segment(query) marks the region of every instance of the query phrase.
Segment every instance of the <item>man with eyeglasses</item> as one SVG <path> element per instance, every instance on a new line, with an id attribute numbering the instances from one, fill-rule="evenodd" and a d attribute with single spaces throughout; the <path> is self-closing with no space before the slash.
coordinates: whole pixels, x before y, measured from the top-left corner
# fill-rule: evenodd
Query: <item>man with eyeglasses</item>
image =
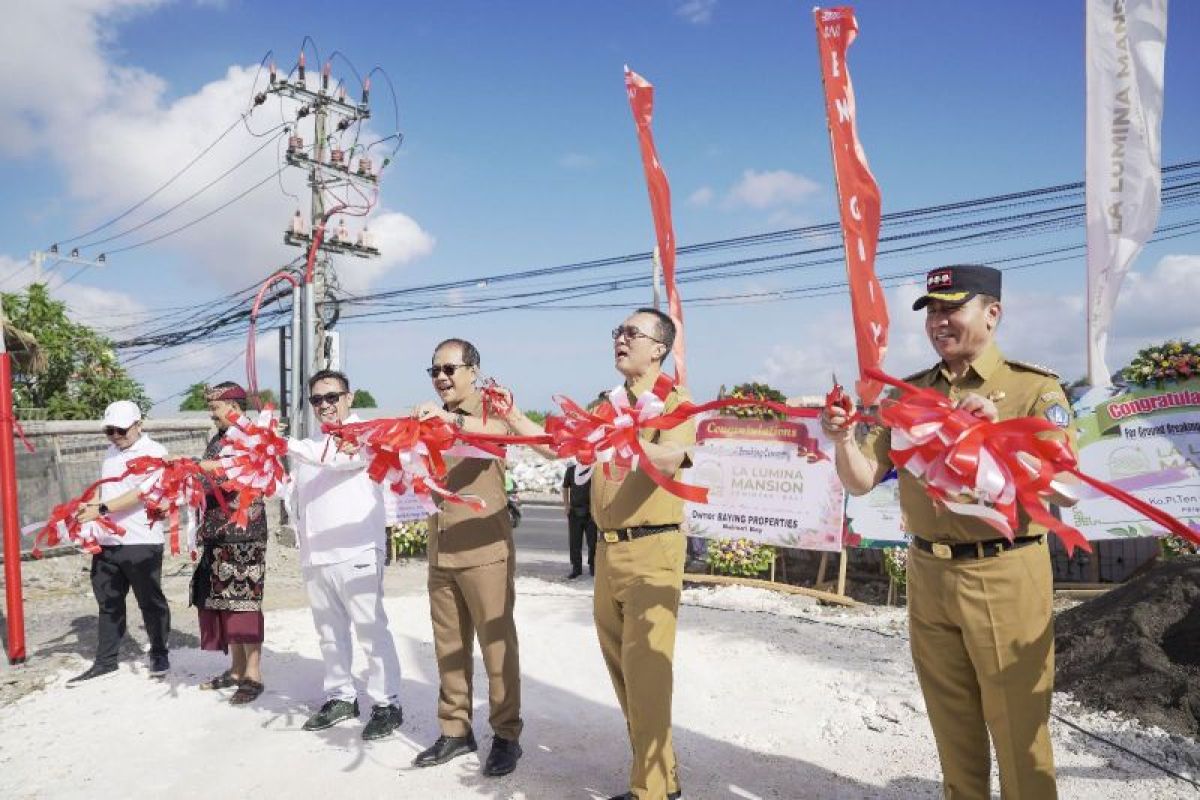
<path id="1" fill-rule="evenodd" d="M 292 489 L 288 499 L 290 516 L 295 521 L 304 579 L 325 668 L 324 687 L 326 702 L 303 725 L 305 731 L 319 731 L 360 715 L 352 674 L 351 625 L 366 657 L 368 669 L 366 692 L 372 703 L 372 714 L 361 735 L 364 740 L 380 739 L 398 729 L 404 720 L 399 700 L 401 677 L 400 663 L 383 604 L 383 574 L 386 521 L 381 487 L 366 474 L 367 462 L 349 444 L 341 444 L 318 430 L 308 440 L 289 439 L 289 454 L 292 458 Z M 348 378 L 341 372 L 321 369 L 309 379 L 309 400 L 321 425 L 359 420 L 350 413 L 353 397 Z"/>
<path id="2" fill-rule="evenodd" d="M 164 535 L 163 521 L 150 521 L 139 494 L 155 477 L 130 476 L 122 480 L 100 485 L 97 500 L 82 507 L 77 514 L 78 521 L 86 523 L 107 515 L 126 532 L 121 537 L 102 530 L 96 537 L 102 551 L 93 555 L 90 573 L 93 592 L 99 606 L 97 651 L 94 662 L 89 669 L 67 681 L 67 687 L 78 687 L 89 681 L 114 674 L 117 669 L 120 647 L 126 631 L 126 598 L 131 587 L 141 611 L 150 645 L 148 674 L 152 677 L 164 675 L 169 669 L 168 638 L 170 627 L 170 609 L 161 587 Z M 123 399 L 110 404 L 104 411 L 104 431 L 109 443 L 101 468 L 101 478 L 118 478 L 125 473 L 131 460 L 140 457 L 166 457 L 166 448 L 143 433 L 141 409 L 134 403 Z"/>
<path id="3" fill-rule="evenodd" d="M 520 714 L 520 674 L 517 636 L 513 615 L 515 597 L 514 574 L 515 562 L 511 520 L 507 510 L 504 461 L 461 446 L 447 456 L 446 488 L 456 493 L 480 497 L 487 504 L 482 511 L 438 499 L 439 513 L 430 518 L 428 591 L 436 657 L 440 680 L 438 714 L 441 736 L 413 761 L 418 768 L 439 765 L 478 749 L 472 730 L 472 685 L 474 639 L 478 638 L 489 685 L 490 723 L 495 735 L 482 774 L 494 777 L 513 772 L 522 753 L 518 742 L 523 726 Z M 507 425 L 493 417 L 484 423 L 482 398 L 476 384 L 480 362 L 479 351 L 468 341 L 450 338 L 436 346 L 428 373 L 442 404 L 428 402 L 414 410 L 419 419 L 437 417 L 467 432 L 507 433 Z"/>
<path id="4" fill-rule="evenodd" d="M 640 468 L 612 476 L 599 466 L 591 472 L 591 511 L 600 533 L 596 556 L 594 619 L 601 650 L 626 721 L 633 754 L 629 791 L 609 800 L 674 800 L 682 796 L 671 734 L 674 645 L 686 547 L 681 527 L 684 518 L 682 500 L 659 487 Z M 677 330 L 669 316 L 655 309 L 640 308 L 612 332 L 615 367 L 625 381 L 613 391 L 624 392 L 633 405 L 644 393 L 663 390 L 664 413 L 669 413 L 690 396 L 682 386 L 659 382 L 663 364 L 672 347 Z M 678 476 L 678 471 L 689 464 L 688 449 L 695 444 L 695 425 L 689 421 L 667 431 L 642 431 L 642 446 L 648 459 L 664 474 Z M 515 433 L 534 436 L 542 430 L 514 406 L 506 421 Z"/>

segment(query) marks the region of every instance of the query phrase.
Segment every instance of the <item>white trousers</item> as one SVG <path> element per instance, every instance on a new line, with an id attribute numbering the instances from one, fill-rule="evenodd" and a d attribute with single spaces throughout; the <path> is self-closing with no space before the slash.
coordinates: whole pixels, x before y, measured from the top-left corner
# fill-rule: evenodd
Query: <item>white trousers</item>
<path id="1" fill-rule="evenodd" d="M 399 704 L 401 668 L 383 604 L 383 565 L 377 550 L 369 550 L 340 563 L 305 567 L 303 571 L 308 596 L 325 667 L 324 691 L 327 698 L 353 702 L 357 695 L 352 675 L 351 624 L 367 659 L 367 694 L 373 705 Z"/>

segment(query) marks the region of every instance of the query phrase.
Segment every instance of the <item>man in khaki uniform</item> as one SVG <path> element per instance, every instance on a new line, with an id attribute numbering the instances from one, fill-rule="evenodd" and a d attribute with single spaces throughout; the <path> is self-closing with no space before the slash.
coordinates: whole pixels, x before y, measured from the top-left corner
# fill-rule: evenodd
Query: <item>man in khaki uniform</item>
<path id="1" fill-rule="evenodd" d="M 1013 800 L 1044 800 L 1057 797 L 1048 721 L 1053 681 L 1052 580 L 1046 529 L 1030 523 L 1023 512 L 1012 543 L 979 518 L 952 513 L 931 500 L 916 477 L 900 469 L 900 499 L 906 530 L 913 536 L 908 565 L 908 601 L 912 655 L 939 752 L 946 799 L 986 800 L 991 797 L 989 733 L 996 750 L 1002 797 Z M 988 420 L 1034 417 L 1048 418 L 1072 437 L 1069 405 L 1054 374 L 1041 367 L 1005 359 L 993 340 L 1000 317 L 1001 272 L 985 266 L 961 265 L 932 270 L 927 277 L 927 291 L 912 307 L 926 310 L 926 332 L 941 361 L 906 380 L 916 386 L 933 388 L 969 411 Z M 832 409 L 823 414 L 822 425 L 835 444 L 835 464 L 846 489 L 857 496 L 871 490 L 891 468 L 891 429 L 874 427 L 858 447 L 844 411 Z"/>
<path id="2" fill-rule="evenodd" d="M 523 725 L 520 715 L 520 678 L 517 636 L 513 616 L 515 595 L 513 538 L 504 485 L 505 463 L 480 452 L 476 458 L 469 453 L 447 457 L 446 487 L 457 494 L 478 496 L 487 503 L 483 511 L 439 500 L 440 512 L 430 518 L 428 589 L 436 655 L 440 679 L 438 714 L 442 734 L 434 744 L 415 758 L 415 766 L 434 766 L 478 749 L 472 732 L 472 675 L 474 638 L 478 637 L 489 683 L 490 723 L 494 731 L 493 744 L 482 773 L 491 777 L 512 773 L 522 753 L 518 741 Z M 482 399 L 476 387 L 480 358 L 477 349 L 465 340 L 450 339 L 436 348 L 429 374 L 443 404 L 425 403 L 414 412 L 422 419 L 437 416 L 468 432 L 506 433 L 508 428 L 498 420 L 482 421 Z"/>
<path id="3" fill-rule="evenodd" d="M 633 755 L 629 791 L 610 800 L 674 800 L 681 797 L 671 734 L 674 647 L 686 545 L 680 526 L 684 518 L 682 500 L 658 487 L 643 471 L 637 469 L 609 478 L 599 464 L 591 473 L 591 508 L 598 530 L 593 614 L 601 650 L 627 723 Z M 613 331 L 615 366 L 625 381 L 621 388 L 634 405 L 643 393 L 654 390 L 675 336 L 675 326 L 667 315 L 653 309 L 639 309 Z M 695 424 L 689 421 L 669 431 L 643 431 L 641 443 L 648 459 L 664 474 L 675 475 L 688 463 L 688 448 L 695 444 Z M 514 431 L 527 436 L 541 430 L 514 408 L 506 420 Z M 683 387 L 673 385 L 664 399 L 666 413 L 690 397 Z"/>

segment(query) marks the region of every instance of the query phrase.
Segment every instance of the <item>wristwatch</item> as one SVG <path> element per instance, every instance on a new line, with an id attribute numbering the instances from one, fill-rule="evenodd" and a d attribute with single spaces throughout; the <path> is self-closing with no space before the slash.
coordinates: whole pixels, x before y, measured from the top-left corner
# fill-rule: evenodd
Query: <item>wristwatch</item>
<path id="1" fill-rule="evenodd" d="M 109 513 L 109 508 L 106 503 L 100 503 L 97 508 L 99 515 L 103 516 L 107 516 Z"/>

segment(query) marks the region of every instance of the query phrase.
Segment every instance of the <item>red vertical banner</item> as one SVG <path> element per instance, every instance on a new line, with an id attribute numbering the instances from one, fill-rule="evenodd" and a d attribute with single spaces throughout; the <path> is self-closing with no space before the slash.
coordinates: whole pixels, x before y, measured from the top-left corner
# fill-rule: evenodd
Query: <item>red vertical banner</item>
<path id="1" fill-rule="evenodd" d="M 9 664 L 18 664 L 26 661 L 26 654 L 21 569 L 21 553 L 14 438 L 16 427 L 12 398 L 11 363 L 9 354 L 4 350 L 3 333 L 0 331 L 0 506 L 3 528 L 4 571 L 6 587 L 7 649 Z"/>
<path id="2" fill-rule="evenodd" d="M 651 128 L 654 88 L 646 79 L 625 67 L 625 82 L 632 112 L 637 129 L 641 155 L 647 184 L 667 299 L 668 313 L 676 327 L 676 337 L 672 351 L 675 359 L 676 381 L 680 384 L 686 384 L 685 351 L 682 306 L 675 280 L 675 242 L 671 214 L 670 189 L 666 175 L 657 156 Z"/>
<path id="3" fill-rule="evenodd" d="M 874 270 L 881 214 L 880 192 L 871 172 L 857 133 L 855 100 L 846 58 L 847 51 L 857 35 L 858 27 L 851 7 L 814 10 L 825 100 L 839 205 L 860 375 L 856 388 L 861 404 L 870 406 L 878 397 L 883 385 L 865 377 L 867 369 L 881 369 L 887 346 L 889 320 L 884 295 Z"/>

